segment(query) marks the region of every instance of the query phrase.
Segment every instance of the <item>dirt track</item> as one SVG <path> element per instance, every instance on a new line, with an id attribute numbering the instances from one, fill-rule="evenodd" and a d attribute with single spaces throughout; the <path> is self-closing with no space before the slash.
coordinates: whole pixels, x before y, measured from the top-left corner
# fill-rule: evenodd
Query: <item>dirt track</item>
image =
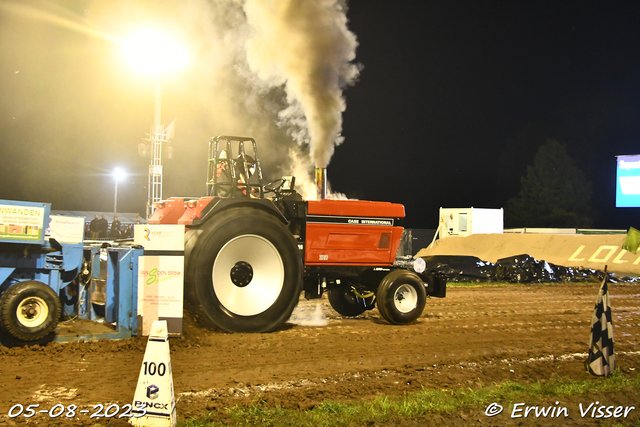
<path id="1" fill-rule="evenodd" d="M 187 317 L 184 338 L 171 339 L 171 359 L 179 419 L 214 412 L 224 419 L 226 406 L 250 404 L 260 398 L 266 405 L 308 409 L 325 399 L 344 401 L 430 388 L 478 387 L 509 379 L 529 382 L 549 380 L 555 374 L 575 378 L 585 378 L 584 361 L 598 284 L 562 284 L 558 285 L 517 285 L 449 289 L 446 299 L 430 299 L 422 316 L 415 325 L 393 326 L 381 320 L 376 309 L 354 319 L 342 319 L 332 311 L 326 300 L 302 302 L 285 329 L 269 334 L 223 334 L 200 328 Z M 132 401 L 146 343 L 144 337 L 130 340 L 87 343 L 52 344 L 42 347 L 0 349 L 0 424 L 24 424 L 25 418 L 7 419 L 6 414 L 14 404 L 40 404 L 45 410 L 58 403 L 83 407 L 114 402 L 123 405 Z M 640 370 L 640 284 L 617 284 L 610 286 L 617 356 L 622 371 L 635 376 Z M 92 425 L 88 416 L 56 421 L 37 415 L 29 421 L 45 425 Z M 495 422 L 479 412 L 460 416 L 461 424 L 470 416 L 480 424 Z M 633 396 L 619 395 L 612 404 L 640 406 Z M 312 322 L 326 326 L 304 326 Z"/>

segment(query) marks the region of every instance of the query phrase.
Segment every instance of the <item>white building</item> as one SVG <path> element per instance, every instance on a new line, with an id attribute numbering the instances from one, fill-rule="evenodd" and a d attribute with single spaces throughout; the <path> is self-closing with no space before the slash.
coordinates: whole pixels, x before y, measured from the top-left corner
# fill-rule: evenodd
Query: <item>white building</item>
<path id="1" fill-rule="evenodd" d="M 440 208 L 439 213 L 440 224 L 438 229 L 440 238 L 445 238 L 451 236 L 467 236 L 473 234 L 503 233 L 504 227 L 504 213 L 503 209 L 490 209 L 469 207 L 471 208 Z"/>

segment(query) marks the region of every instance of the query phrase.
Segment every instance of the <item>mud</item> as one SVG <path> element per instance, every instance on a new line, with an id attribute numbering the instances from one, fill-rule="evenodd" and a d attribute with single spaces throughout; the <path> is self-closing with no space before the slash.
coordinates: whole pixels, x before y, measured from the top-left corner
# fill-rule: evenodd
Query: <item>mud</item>
<path id="1" fill-rule="evenodd" d="M 279 331 L 268 334 L 225 334 L 202 328 L 187 314 L 183 337 L 170 339 L 173 378 L 179 420 L 212 413 L 214 418 L 225 420 L 228 415 L 224 408 L 260 403 L 269 407 L 309 409 L 326 399 L 345 402 L 372 398 L 383 395 L 400 395 L 425 388 L 447 389 L 463 387 L 476 388 L 508 380 L 527 382 L 545 382 L 556 376 L 593 379 L 584 370 L 592 314 L 599 284 L 520 285 L 450 288 L 446 298 L 429 300 L 421 318 L 412 325 L 394 326 L 384 322 L 375 309 L 356 318 L 343 318 L 332 311 L 326 299 L 300 302 L 290 322 Z M 94 405 L 115 403 L 121 406 L 132 401 L 147 339 L 135 338 L 131 340 L 49 344 L 22 348 L 0 347 L 0 425 L 93 425 L 88 416 L 53 420 L 43 416 L 8 418 L 9 409 L 16 404 L 38 404 L 46 410 L 58 403 L 88 408 Z M 617 358 L 624 375 L 634 376 L 640 371 L 640 284 L 610 284 Z M 479 424 L 490 425 L 497 420 L 485 417 L 483 411 L 450 414 L 443 423 L 451 425 Z M 589 401 L 601 399 L 617 405 L 630 404 L 640 407 L 640 393 L 588 397 Z M 587 425 L 593 420 L 575 419 L 568 424 Z"/>

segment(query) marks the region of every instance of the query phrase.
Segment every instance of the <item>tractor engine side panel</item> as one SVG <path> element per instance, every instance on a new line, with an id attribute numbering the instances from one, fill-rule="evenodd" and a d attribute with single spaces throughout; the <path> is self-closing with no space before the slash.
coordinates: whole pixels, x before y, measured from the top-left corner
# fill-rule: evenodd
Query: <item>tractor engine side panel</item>
<path id="1" fill-rule="evenodd" d="M 404 205 L 381 202 L 338 200 L 308 201 L 308 211 L 306 221 L 305 246 L 305 265 L 392 265 L 402 236 L 403 227 L 398 224 L 404 216 Z"/>

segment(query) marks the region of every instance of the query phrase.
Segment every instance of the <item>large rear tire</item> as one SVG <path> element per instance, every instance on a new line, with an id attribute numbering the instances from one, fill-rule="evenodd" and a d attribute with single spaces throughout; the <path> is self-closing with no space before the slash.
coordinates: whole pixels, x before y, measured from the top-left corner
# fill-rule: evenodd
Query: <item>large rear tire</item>
<path id="1" fill-rule="evenodd" d="M 191 268 L 191 264 L 185 264 L 185 272 L 184 295 L 186 302 L 193 305 L 198 303 L 196 290 L 195 289 L 195 268 Z M 203 231 L 199 229 L 190 229 L 185 232 L 185 260 L 192 259 L 197 241 L 199 236 Z"/>
<path id="2" fill-rule="evenodd" d="M 355 295 L 351 290 L 337 289 L 332 289 L 328 291 L 328 299 L 331 306 L 338 314 L 347 317 L 352 317 L 357 316 L 374 307 L 373 297 L 365 298 L 361 298 Z"/>
<path id="3" fill-rule="evenodd" d="M 415 321 L 422 313 L 426 304 L 426 290 L 421 278 L 409 270 L 394 270 L 385 276 L 382 280 L 377 291 L 377 305 L 380 313 L 390 324 L 406 324 Z"/>
<path id="4" fill-rule="evenodd" d="M 257 209 L 244 207 L 231 209 L 216 216 L 198 238 L 196 255 L 195 289 L 201 310 L 201 321 L 225 332 L 270 332 L 281 326 L 290 316 L 298 301 L 301 290 L 302 276 L 302 265 L 297 243 L 286 226 L 269 214 Z"/>
<path id="5" fill-rule="evenodd" d="M 48 286 L 41 282 L 35 281 L 25 281 L 14 285 L 5 291 L 0 299 L 0 328 L 14 338 L 25 341 L 34 341 L 42 338 L 54 331 L 61 316 L 62 304 L 57 294 Z"/>

